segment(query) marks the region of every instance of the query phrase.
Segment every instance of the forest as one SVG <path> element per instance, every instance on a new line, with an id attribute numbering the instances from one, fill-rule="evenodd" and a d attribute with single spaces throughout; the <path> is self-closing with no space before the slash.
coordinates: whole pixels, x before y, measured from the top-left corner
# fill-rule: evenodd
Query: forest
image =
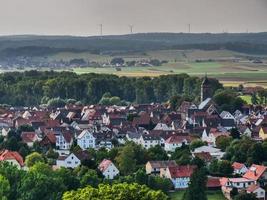
<path id="1" fill-rule="evenodd" d="M 6 104 L 14 106 L 29 106 L 45 104 L 50 100 L 56 98 L 67 100 L 75 100 L 85 104 L 95 104 L 105 97 L 118 97 L 122 102 L 139 103 L 139 104 L 146 103 L 157 102 L 162 103 L 167 101 L 174 96 L 179 95 L 191 100 L 199 101 L 201 78 L 195 77 L 191 77 L 187 74 L 167 75 L 154 78 L 144 77 L 137 78 L 125 77 L 119 77 L 114 75 L 100 74 L 84 74 L 80 75 L 70 72 L 61 72 L 47 71 L 43 72 L 37 71 L 26 71 L 22 73 L 12 72 L 4 73 L 0 75 L 0 104 Z M 216 79 L 210 79 L 212 82 L 213 92 L 223 87 Z"/>

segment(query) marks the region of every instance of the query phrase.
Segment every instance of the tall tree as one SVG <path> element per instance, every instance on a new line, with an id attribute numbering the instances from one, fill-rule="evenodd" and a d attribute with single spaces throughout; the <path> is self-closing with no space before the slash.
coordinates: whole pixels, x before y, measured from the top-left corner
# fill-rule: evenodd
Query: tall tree
<path id="1" fill-rule="evenodd" d="M 196 169 L 190 178 L 190 181 L 188 189 L 187 189 L 183 198 L 185 200 L 207 200 L 206 187 L 207 179 L 206 172 L 204 168 L 199 168 L 201 169 Z"/>

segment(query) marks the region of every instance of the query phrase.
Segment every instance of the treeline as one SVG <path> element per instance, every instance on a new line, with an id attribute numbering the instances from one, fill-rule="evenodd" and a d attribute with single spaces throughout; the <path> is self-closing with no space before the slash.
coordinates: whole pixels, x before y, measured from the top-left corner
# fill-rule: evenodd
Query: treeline
<path id="1" fill-rule="evenodd" d="M 127 52 L 132 51 L 145 52 L 149 50 L 153 50 L 170 49 L 176 46 L 180 48 L 184 46 L 187 48 L 200 48 L 207 45 L 209 49 L 211 46 L 220 48 L 221 44 L 227 47 L 226 49 L 231 48 L 230 50 L 235 50 L 247 53 L 266 53 L 267 37 L 267 33 L 224 33 L 220 34 L 202 33 L 142 33 L 138 34 L 109 36 L 95 37 L 82 37 L 60 36 L 10 36 L 0 37 L 0 50 L 14 54 L 19 54 L 12 52 L 17 49 L 18 52 L 25 52 L 25 48 L 31 51 L 29 56 L 35 54 L 31 47 L 39 48 L 45 50 L 45 48 L 51 48 L 53 51 L 61 49 L 66 49 L 70 51 L 88 51 L 97 53 L 102 52 Z M 249 52 L 245 52 L 247 47 L 250 49 Z"/>
<path id="2" fill-rule="evenodd" d="M 118 97 L 122 100 L 129 102 L 144 103 L 158 102 L 162 103 L 168 100 L 175 95 L 182 95 L 198 102 L 200 93 L 201 79 L 197 77 L 191 77 L 186 74 L 159 76 L 155 78 L 144 77 L 140 78 L 120 77 L 114 75 L 92 74 L 86 74 L 80 75 L 70 72 L 58 72 L 48 71 L 44 72 L 34 71 L 27 71 L 22 73 L 14 72 L 5 73 L 0 75 L 0 104 L 7 104 L 15 106 L 23 106 L 38 105 L 44 103 L 54 98 L 69 99 L 75 99 L 84 103 L 99 103 L 104 94 L 108 93 L 112 96 Z M 215 79 L 211 79 L 213 88 L 214 91 L 223 86 Z"/>
<path id="3" fill-rule="evenodd" d="M 232 43 L 234 42 L 231 42 L 227 43 L 223 43 L 205 44 L 206 43 L 200 44 L 189 44 L 179 45 L 175 45 L 171 48 L 178 50 L 189 50 L 193 49 L 208 50 L 217 50 L 224 49 L 238 52 L 250 54 L 266 54 L 267 52 L 267 44 L 255 44 L 246 42 L 240 43 L 241 42 Z"/>

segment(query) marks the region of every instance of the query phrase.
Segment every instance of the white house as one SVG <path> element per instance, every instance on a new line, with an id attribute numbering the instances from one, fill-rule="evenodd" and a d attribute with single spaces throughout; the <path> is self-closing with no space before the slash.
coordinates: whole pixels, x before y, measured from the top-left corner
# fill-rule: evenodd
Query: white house
<path id="1" fill-rule="evenodd" d="M 161 138 L 158 136 L 153 135 L 149 135 L 143 134 L 140 138 L 139 142 L 144 148 L 148 149 L 157 145 L 160 145 L 161 143 Z"/>
<path id="2" fill-rule="evenodd" d="M 159 123 L 155 126 L 154 130 L 170 131 L 173 130 L 172 127 L 168 127 L 165 123 Z"/>
<path id="3" fill-rule="evenodd" d="M 192 174 L 195 168 L 195 166 L 191 166 L 187 165 L 188 166 L 184 166 L 168 167 L 167 169 L 164 177 L 167 178 L 169 178 L 172 182 L 174 186 L 175 189 L 183 189 L 188 188 L 188 186 L 190 181 L 190 177 Z"/>
<path id="4" fill-rule="evenodd" d="M 119 170 L 117 168 L 112 162 L 111 160 L 105 159 L 99 164 L 98 168 L 102 173 L 105 178 L 108 179 L 112 179 L 110 180 L 115 179 L 113 178 L 119 174 Z"/>
<path id="5" fill-rule="evenodd" d="M 265 190 L 258 185 L 252 185 L 246 189 L 247 193 L 251 193 L 255 194 L 257 199 L 265 200 Z"/>
<path id="6" fill-rule="evenodd" d="M 6 150 L 2 150 L 1 152 L 0 150 L 0 162 L 4 161 L 10 163 L 10 164 L 15 166 L 19 169 L 25 169 L 25 167 L 24 162 L 22 157 L 18 152 Z"/>
<path id="7" fill-rule="evenodd" d="M 241 175 L 245 174 L 248 170 L 248 168 L 244 165 L 246 164 L 235 162 L 232 164 L 232 166 L 234 170 L 234 174 L 238 174 Z"/>
<path id="8" fill-rule="evenodd" d="M 224 153 L 224 151 L 223 153 L 220 149 L 209 146 L 203 146 L 196 148 L 193 153 L 197 153 L 206 152 L 210 154 L 213 158 L 220 159 L 223 157 Z"/>
<path id="9" fill-rule="evenodd" d="M 59 157 L 56 162 L 57 167 L 73 168 L 74 168 L 78 167 L 81 163 L 81 160 L 73 153 L 71 153 L 71 154 L 63 156 L 59 156 Z"/>
<path id="10" fill-rule="evenodd" d="M 61 132 L 55 132 L 54 134 L 56 138 L 56 145 L 57 149 L 62 150 L 69 150 L 73 142 L 73 139 L 70 133 L 68 132 L 63 133 Z"/>
<path id="11" fill-rule="evenodd" d="M 184 145 L 188 145 L 190 142 L 190 138 L 187 136 L 174 135 L 170 137 L 165 141 L 165 143 L 164 147 L 165 151 L 167 151 L 174 152 L 176 148 L 181 147 L 184 143 Z"/>
<path id="12" fill-rule="evenodd" d="M 90 148 L 95 148 L 96 146 L 96 139 L 93 135 L 92 133 L 87 130 L 83 130 L 79 136 L 78 134 L 77 140 L 77 144 L 84 150 Z"/>

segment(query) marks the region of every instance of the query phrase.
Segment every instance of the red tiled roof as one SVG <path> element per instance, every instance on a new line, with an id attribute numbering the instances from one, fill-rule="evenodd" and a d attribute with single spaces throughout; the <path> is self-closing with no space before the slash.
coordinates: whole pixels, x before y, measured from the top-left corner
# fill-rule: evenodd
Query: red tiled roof
<path id="1" fill-rule="evenodd" d="M 185 140 L 189 142 L 191 140 L 190 136 L 183 136 L 177 135 L 173 135 L 169 137 L 165 142 L 171 144 L 181 143 Z"/>
<path id="2" fill-rule="evenodd" d="M 261 165 L 257 165 L 253 164 L 249 169 L 243 176 L 245 178 L 257 181 L 264 173 L 266 171 L 267 167 Z"/>
<path id="3" fill-rule="evenodd" d="M 56 142 L 56 138 L 54 134 L 52 133 L 47 133 L 46 136 L 52 144 L 55 144 Z"/>
<path id="4" fill-rule="evenodd" d="M 109 166 L 112 162 L 111 160 L 105 159 L 99 164 L 99 166 L 98 167 L 101 172 L 104 172 Z"/>
<path id="5" fill-rule="evenodd" d="M 70 143 L 72 139 L 72 136 L 70 132 L 63 132 L 62 134 L 64 138 L 66 141 L 66 142 Z"/>
<path id="6" fill-rule="evenodd" d="M 236 170 L 238 170 L 242 169 L 245 165 L 242 163 L 234 162 L 232 165 L 232 167 Z"/>
<path id="7" fill-rule="evenodd" d="M 171 178 L 177 178 L 186 177 L 190 177 L 195 169 L 196 169 L 196 166 L 192 166 L 188 165 L 187 166 L 183 166 L 169 167 L 168 168 L 170 172 Z"/>
<path id="8" fill-rule="evenodd" d="M 215 177 L 208 177 L 207 184 L 207 188 L 216 188 L 221 186 L 220 179 L 221 178 Z"/>
<path id="9" fill-rule="evenodd" d="M 199 158 L 207 162 L 210 162 L 212 159 L 212 157 L 209 152 L 201 152 L 199 153 L 194 153 L 194 156 Z"/>
<path id="10" fill-rule="evenodd" d="M 24 166 L 23 158 L 22 157 L 18 152 L 6 150 L 2 150 L 1 152 L 0 150 L 0 161 L 15 160 L 19 163 L 21 167 Z"/>
<path id="11" fill-rule="evenodd" d="M 219 179 L 220 183 L 221 186 L 225 186 L 229 179 L 225 177 L 223 177 Z"/>
<path id="12" fill-rule="evenodd" d="M 259 188 L 261 187 L 258 185 L 252 184 L 254 185 L 250 185 L 246 190 L 251 193 L 258 189 Z"/>

